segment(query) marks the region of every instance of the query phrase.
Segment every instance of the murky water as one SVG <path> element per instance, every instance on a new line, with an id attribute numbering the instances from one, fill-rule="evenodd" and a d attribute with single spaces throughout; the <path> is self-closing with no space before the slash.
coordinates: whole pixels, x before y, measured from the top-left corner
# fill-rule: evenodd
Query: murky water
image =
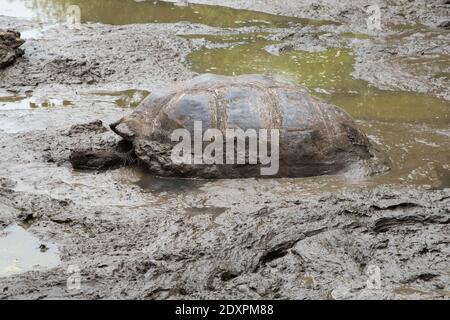
<path id="1" fill-rule="evenodd" d="M 41 241 L 23 228 L 16 225 L 14 225 L 0 231 L 0 277 L 8 276 L 33 270 L 37 270 L 45 268 L 52 268 L 58 266 L 61 262 L 59 257 L 57 248 L 55 244 Z"/>
<path id="2" fill-rule="evenodd" d="M 200 73 L 207 72 L 228 75 L 253 74 L 266 74 L 282 80 L 297 82 L 304 85 L 326 100 L 342 107 L 356 118 L 361 119 L 424 123 L 422 122 L 448 124 L 450 120 L 450 110 L 448 102 L 425 94 L 397 91 L 380 90 L 369 86 L 365 81 L 355 79 L 350 75 L 353 70 L 354 60 L 351 51 L 343 49 L 332 49 L 322 52 L 290 51 L 280 55 L 272 55 L 265 49 L 277 43 L 257 36 L 248 43 L 227 48 L 201 50 L 191 54 L 188 59 L 193 70 Z M 213 38 L 207 35 L 206 40 L 222 42 L 219 37 Z M 450 65 L 450 58 L 445 62 Z"/>
<path id="3" fill-rule="evenodd" d="M 151 92 L 144 90 L 139 90 L 129 89 L 131 90 L 117 91 L 96 91 L 89 93 L 95 95 L 102 97 L 109 97 L 113 99 L 114 103 L 117 107 L 124 108 L 134 108 L 138 106 Z"/>
<path id="4" fill-rule="evenodd" d="M 0 111 L 25 110 L 40 108 L 58 108 L 76 106 L 76 102 L 68 100 L 60 99 L 53 97 L 38 97 L 33 94 L 33 92 L 29 92 L 27 95 L 5 94 L 0 94 Z M 98 101 L 104 103 L 111 103 L 120 108 L 136 108 L 150 93 L 150 91 L 130 89 L 129 90 L 117 91 L 94 91 L 86 93 L 93 102 Z"/>
<path id="5" fill-rule="evenodd" d="M 81 22 L 96 22 L 116 25 L 146 23 L 172 23 L 184 21 L 203 24 L 216 27 L 232 27 L 255 26 L 284 27 L 297 24 L 306 24 L 321 25 L 331 22 L 317 21 L 281 16 L 246 10 L 238 10 L 226 7 L 205 5 L 183 5 L 184 1 L 174 3 L 159 1 L 109 0 L 96 1 L 88 0 L 0 0 L 0 15 L 6 15 L 38 20 L 45 22 L 63 22 L 67 20 L 67 9 L 69 5 L 75 5 L 80 8 L 81 16 Z"/>
<path id="6" fill-rule="evenodd" d="M 151 176 L 137 169 L 138 177 L 136 184 L 142 188 L 151 192 L 158 193 L 162 193 L 170 195 L 184 193 L 200 187 L 206 182 L 205 180 L 185 179 L 178 179 L 159 177 Z"/>
<path id="7" fill-rule="evenodd" d="M 0 111 L 9 110 L 23 110 L 39 108 L 69 107 L 75 105 L 71 101 L 52 98 L 37 99 L 31 96 L 8 95 L 10 96 L 0 96 Z"/>

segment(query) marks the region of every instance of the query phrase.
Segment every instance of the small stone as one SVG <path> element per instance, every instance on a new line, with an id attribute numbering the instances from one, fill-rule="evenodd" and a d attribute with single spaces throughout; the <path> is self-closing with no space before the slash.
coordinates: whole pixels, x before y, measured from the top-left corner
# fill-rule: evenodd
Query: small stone
<path id="1" fill-rule="evenodd" d="M 439 28 L 448 29 L 450 30 L 450 20 L 446 21 L 444 21 L 439 24 L 438 26 Z"/>
<path id="2" fill-rule="evenodd" d="M 16 59 L 24 54 L 24 50 L 19 48 L 25 41 L 20 38 L 20 33 L 11 30 L 3 31 L 0 30 L 0 70 L 5 68 L 13 64 Z"/>

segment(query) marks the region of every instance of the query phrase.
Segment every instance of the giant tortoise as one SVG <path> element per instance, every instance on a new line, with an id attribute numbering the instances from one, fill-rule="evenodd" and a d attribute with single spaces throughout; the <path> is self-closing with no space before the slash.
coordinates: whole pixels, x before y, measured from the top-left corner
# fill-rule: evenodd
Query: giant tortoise
<path id="1" fill-rule="evenodd" d="M 338 173 L 375 159 L 376 155 L 367 137 L 357 126 L 350 116 L 338 107 L 326 103 L 310 95 L 304 87 L 275 80 L 266 76 L 251 75 L 232 77 L 204 74 L 165 92 L 153 92 L 135 111 L 110 126 L 112 130 L 132 145 L 133 152 L 138 159 L 153 175 L 164 176 L 214 178 L 239 178 L 260 176 L 263 164 L 195 164 L 174 162 L 171 152 L 176 143 L 172 141 L 171 136 L 175 129 L 186 128 L 193 136 L 194 132 L 194 121 L 202 121 L 204 130 L 213 128 L 225 133 L 225 129 L 238 128 L 243 130 L 254 129 L 279 129 L 279 170 L 275 176 L 280 177 L 303 177 Z"/>

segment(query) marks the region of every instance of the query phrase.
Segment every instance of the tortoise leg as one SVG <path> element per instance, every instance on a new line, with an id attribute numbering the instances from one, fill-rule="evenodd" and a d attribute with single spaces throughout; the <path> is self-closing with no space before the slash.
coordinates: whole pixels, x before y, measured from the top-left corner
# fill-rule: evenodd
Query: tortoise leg
<path id="1" fill-rule="evenodd" d="M 69 159 L 74 169 L 87 170 L 104 170 L 113 168 L 118 167 L 124 164 L 124 159 L 116 150 L 110 149 L 112 150 L 76 150 L 72 152 Z"/>
<path id="2" fill-rule="evenodd" d="M 80 149 L 72 151 L 69 159 L 74 169 L 87 170 L 105 170 L 127 165 L 131 165 L 137 163 L 137 159 L 133 149 L 133 143 L 122 139 L 115 148 L 97 150 L 87 149 Z"/>

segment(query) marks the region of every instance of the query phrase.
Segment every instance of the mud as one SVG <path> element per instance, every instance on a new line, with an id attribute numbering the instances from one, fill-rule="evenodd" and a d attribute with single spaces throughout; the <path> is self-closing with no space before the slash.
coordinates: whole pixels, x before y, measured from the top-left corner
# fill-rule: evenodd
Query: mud
<path id="1" fill-rule="evenodd" d="M 214 47 L 230 47 L 229 41 L 213 43 L 198 35 L 216 36 L 258 33 L 266 40 L 280 41 L 282 55 L 297 49 L 313 52 L 333 47 L 351 48 L 356 61 L 352 76 L 378 89 L 417 91 L 448 102 L 448 29 L 435 27 L 449 19 L 441 15 L 447 7 L 438 1 L 430 1 L 428 10 L 419 10 L 419 0 L 398 6 L 381 6 L 385 21 L 395 25 L 413 22 L 425 25 L 399 30 L 385 22 L 379 35 L 367 32 L 365 9 L 345 1 L 334 7 L 317 6 L 298 8 L 295 1 L 269 2 L 229 0 L 219 4 L 279 14 L 336 21 L 342 25 L 294 26 L 210 26 L 185 22 L 114 25 L 87 22 L 74 30 L 62 24 L 0 16 L 0 29 L 17 29 L 26 40 L 24 56 L 0 73 L 0 225 L 1 231 L 19 225 L 39 240 L 34 245 L 57 246 L 58 266 L 38 268 L 0 278 L 0 299 L 103 298 L 127 299 L 197 298 L 296 299 L 449 299 L 450 283 L 449 264 L 450 178 L 448 164 L 448 121 L 441 117 L 436 124 L 421 112 L 415 122 L 406 123 L 390 121 L 405 111 L 375 119 L 360 117 L 358 122 L 374 143 L 381 146 L 394 162 L 394 174 L 371 179 L 361 178 L 357 168 L 350 175 L 295 179 L 198 180 L 166 179 L 149 176 L 139 168 L 130 167 L 94 172 L 72 169 L 69 159 L 73 149 L 101 150 L 115 148 L 120 138 L 104 127 L 129 113 L 136 104 L 135 92 L 150 92 L 194 77 L 187 57 L 194 52 Z M 74 266 L 80 269 L 81 290 L 68 290 L 67 281 Z M 368 289 L 366 281 L 376 267 L 380 268 L 381 289 Z M 247 41 L 244 35 L 233 44 Z M 218 5 L 216 0 L 201 0 Z"/>

